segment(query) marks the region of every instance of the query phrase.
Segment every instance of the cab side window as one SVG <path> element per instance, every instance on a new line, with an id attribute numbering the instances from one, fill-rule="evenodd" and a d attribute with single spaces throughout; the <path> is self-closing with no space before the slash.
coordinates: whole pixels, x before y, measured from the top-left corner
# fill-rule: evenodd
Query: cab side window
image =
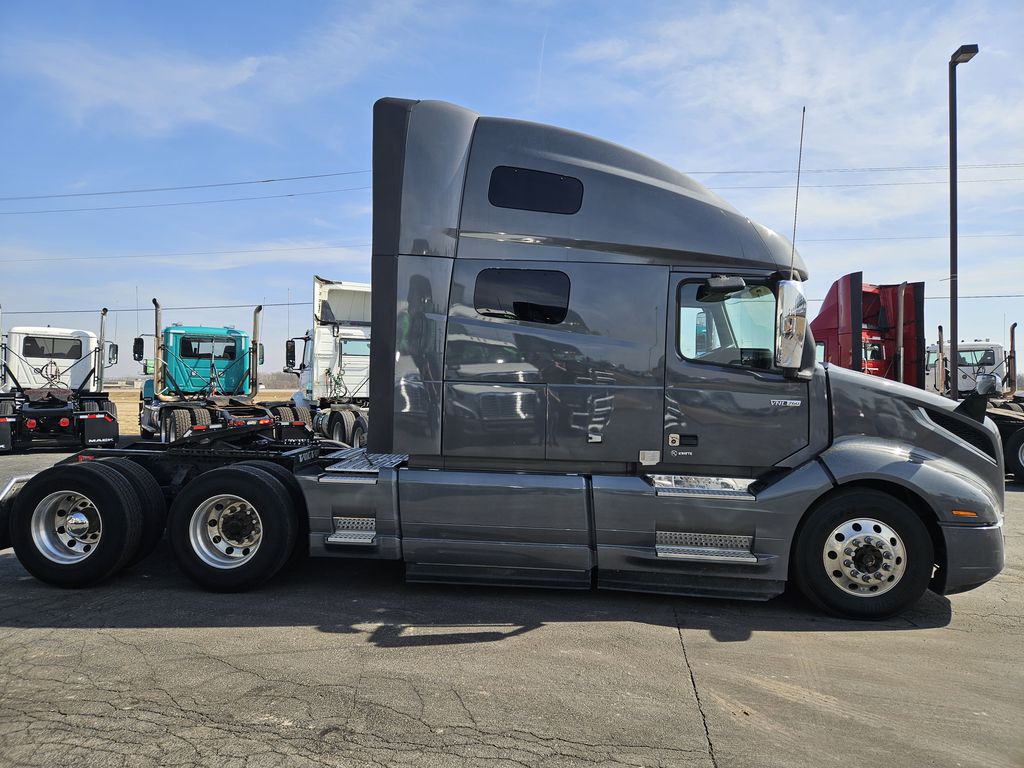
<path id="1" fill-rule="evenodd" d="M 701 281 L 686 282 L 680 286 L 678 298 L 678 328 L 677 351 L 684 358 L 696 362 L 764 369 L 771 369 L 774 364 L 775 315 L 776 301 L 772 291 L 767 285 L 748 285 L 738 290 L 716 291 L 709 288 Z"/>

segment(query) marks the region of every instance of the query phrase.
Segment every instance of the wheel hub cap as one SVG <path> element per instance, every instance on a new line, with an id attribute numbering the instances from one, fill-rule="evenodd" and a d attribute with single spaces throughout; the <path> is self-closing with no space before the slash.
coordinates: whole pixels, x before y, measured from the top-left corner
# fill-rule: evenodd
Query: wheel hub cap
<path id="1" fill-rule="evenodd" d="M 83 494 L 73 491 L 58 491 L 45 497 L 37 505 L 30 520 L 33 542 L 40 553 L 53 562 L 64 565 L 72 565 L 88 558 L 101 540 L 102 530 L 102 518 L 95 504 Z"/>
<path id="2" fill-rule="evenodd" d="M 898 584 L 906 569 L 906 554 L 904 545 L 898 533 L 887 524 L 873 518 L 853 518 L 836 527 L 824 542 L 822 557 L 823 566 L 830 579 L 846 593 L 860 597 L 873 597 L 886 593 Z"/>
<path id="3" fill-rule="evenodd" d="M 257 510 L 246 500 L 233 495 L 218 495 L 202 502 L 193 513 L 189 529 L 191 544 L 196 555 L 209 566 L 220 569 L 231 569 L 248 562 L 256 553 L 262 540 L 262 521 Z"/>

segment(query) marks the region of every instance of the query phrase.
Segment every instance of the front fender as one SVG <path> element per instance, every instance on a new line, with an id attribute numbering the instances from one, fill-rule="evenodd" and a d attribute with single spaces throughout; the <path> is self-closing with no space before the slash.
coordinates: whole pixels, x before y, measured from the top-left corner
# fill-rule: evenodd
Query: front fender
<path id="1" fill-rule="evenodd" d="M 967 470 L 957 463 L 917 447 L 897 441 L 868 436 L 851 436 L 837 439 L 833 445 L 821 455 L 821 459 L 839 485 L 860 481 L 883 481 L 903 487 L 923 500 L 934 513 L 940 525 L 956 525 L 1001 524 L 1003 510 L 1003 488 L 993 486 L 983 478 Z M 976 517 L 954 516 L 953 510 L 977 513 Z"/>

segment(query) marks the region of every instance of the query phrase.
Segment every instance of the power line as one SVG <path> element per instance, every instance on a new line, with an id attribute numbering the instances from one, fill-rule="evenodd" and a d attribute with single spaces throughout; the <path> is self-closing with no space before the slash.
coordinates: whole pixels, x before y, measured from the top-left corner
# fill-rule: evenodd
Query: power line
<path id="1" fill-rule="evenodd" d="M 823 238 L 812 239 L 808 238 L 801 239 L 800 243 L 845 242 L 882 241 L 899 240 L 923 240 L 948 239 L 949 234 L 930 236 L 896 236 Z M 1024 237 L 1024 233 L 995 233 L 991 234 L 959 234 L 958 238 L 1009 238 Z"/>
<path id="2" fill-rule="evenodd" d="M 69 314 L 90 314 L 100 312 L 99 308 L 92 309 L 56 310 L 38 310 L 4 311 L 4 315 L 46 315 Z M 212 305 L 197 306 L 161 307 L 163 311 L 183 311 L 221 309 L 252 309 L 258 302 L 247 304 Z M 1011 294 L 961 295 L 960 299 L 968 300 L 981 299 L 1011 299 L 1024 298 L 1024 293 Z M 301 306 L 312 306 L 312 301 L 295 302 L 262 303 L 263 308 Z M 118 309 L 108 309 L 108 313 L 135 312 L 137 308 L 120 308 Z M 949 296 L 926 296 L 925 300 L 948 300 Z M 807 301 L 822 302 L 825 300 L 814 298 Z"/>
<path id="3" fill-rule="evenodd" d="M 334 172 L 299 176 L 228 182 L 142 188 L 72 193 L 48 194 L 0 197 L 0 202 L 28 200 L 68 198 L 128 194 L 175 191 L 262 184 L 325 178 L 370 173 L 370 170 L 354 170 L 356 171 Z"/>
<path id="4" fill-rule="evenodd" d="M 845 173 L 886 172 L 933 171 L 948 171 L 948 165 L 932 165 L 930 166 L 904 166 L 818 169 L 804 169 L 801 173 Z M 771 174 L 794 174 L 794 168 L 774 170 L 728 170 L 706 171 L 684 171 L 689 175 L 738 175 Z M 957 168 L 966 169 L 997 168 L 1013 168 L 1024 167 L 1024 163 L 991 163 L 987 164 L 960 164 Z"/>
<path id="5" fill-rule="evenodd" d="M 253 309 L 259 302 L 247 304 L 213 305 L 198 306 L 160 307 L 165 311 L 182 311 L 220 309 Z M 99 308 L 92 309 L 58 310 L 3 311 L 5 315 L 32 315 L 39 314 L 46 315 L 69 314 L 90 314 L 100 312 Z M 263 308 L 289 306 L 312 306 L 311 300 L 303 302 L 262 303 Z M 108 309 L 108 313 L 135 312 L 137 308 L 121 308 L 119 309 Z"/>
<path id="6" fill-rule="evenodd" d="M 802 184 L 803 188 L 844 188 L 931 185 L 946 185 L 949 181 L 943 180 L 927 181 L 883 182 L 857 183 L 817 184 Z M 793 189 L 795 185 L 733 185 L 731 186 L 715 186 L 710 188 L 714 190 L 755 189 Z M 1002 178 L 1000 179 L 983 179 L 959 180 L 960 184 L 971 183 L 988 183 L 1019 182 L 1024 181 L 1024 178 Z"/>
<path id="7" fill-rule="evenodd" d="M 371 243 L 355 243 L 353 244 L 338 244 L 318 246 L 304 246 L 273 248 L 188 252 L 93 256 L 70 257 L 22 258 L 0 260 L 0 264 L 5 264 L 29 262 L 55 262 L 78 261 L 107 260 L 128 260 L 193 256 L 227 255 L 299 251 L 330 250 L 338 248 L 346 248 L 369 247 Z"/>
<path id="8" fill-rule="evenodd" d="M 172 207 L 231 202 L 297 197 L 371 189 L 370 185 L 357 187 L 333 189 L 272 195 L 176 202 L 96 207 L 30 210 L 26 211 L 0 211 L 0 215 L 15 215 L 42 214 L 66 212 L 101 211 L 134 209 Z"/>

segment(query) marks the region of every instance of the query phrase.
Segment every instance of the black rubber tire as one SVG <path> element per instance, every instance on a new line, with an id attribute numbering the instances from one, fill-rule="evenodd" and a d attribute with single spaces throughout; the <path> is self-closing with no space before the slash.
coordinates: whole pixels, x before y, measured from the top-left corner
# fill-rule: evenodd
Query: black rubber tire
<path id="1" fill-rule="evenodd" d="M 347 410 L 335 411 L 330 423 L 330 439 L 339 442 L 351 445 L 350 439 L 353 427 L 356 421 L 356 416 L 354 412 Z"/>
<path id="2" fill-rule="evenodd" d="M 204 588 L 220 592 L 237 592 L 255 588 L 273 577 L 287 561 L 294 548 L 296 533 L 296 517 L 287 489 L 277 478 L 265 470 L 250 466 L 231 465 L 205 472 L 185 486 L 172 502 L 168 524 L 168 537 L 175 560 L 186 575 Z M 197 555 L 191 543 L 189 529 L 193 514 L 203 501 L 219 494 L 230 494 L 246 500 L 260 515 L 263 537 L 256 552 L 245 564 L 227 569 L 217 568 L 206 563 Z"/>
<path id="3" fill-rule="evenodd" d="M 190 415 L 193 426 L 198 425 L 208 426 L 212 424 L 212 417 L 208 409 L 202 408 L 197 409 L 190 409 Z"/>
<path id="4" fill-rule="evenodd" d="M 116 421 L 118 417 L 118 414 L 116 404 L 109 400 L 106 400 L 101 402 L 99 410 L 108 412 Z"/>
<path id="5" fill-rule="evenodd" d="M 891 495 L 871 489 L 853 488 L 836 491 L 812 510 L 799 531 L 793 550 L 792 575 L 798 587 L 809 600 L 824 611 L 845 618 L 868 620 L 880 620 L 898 614 L 916 603 L 928 588 L 934 562 L 933 544 L 925 524 L 911 508 Z M 902 538 L 907 557 L 907 567 L 901 579 L 891 590 L 876 596 L 855 596 L 844 591 L 832 581 L 821 562 L 825 539 L 835 528 L 853 517 L 869 517 L 890 526 Z"/>
<path id="6" fill-rule="evenodd" d="M 282 483 L 289 495 L 295 515 L 297 527 L 296 532 L 296 542 L 290 557 L 292 561 L 303 558 L 308 555 L 308 520 L 306 502 L 298 481 L 294 473 L 280 465 L 268 460 L 253 459 L 241 462 L 234 465 L 239 467 L 246 466 L 264 470 L 273 476 Z"/>
<path id="7" fill-rule="evenodd" d="M 0 500 L 0 551 L 12 547 L 10 535 L 10 519 L 15 499 L 20 492 L 21 488 L 19 487 Z"/>
<path id="8" fill-rule="evenodd" d="M 78 464 L 60 465 L 45 470 L 29 480 L 17 497 L 12 511 L 10 532 L 16 555 L 26 570 L 38 579 L 53 586 L 75 588 L 90 586 L 111 577 L 125 566 L 138 551 L 143 524 L 139 499 L 131 484 L 112 468 L 93 461 Z M 83 494 L 95 504 L 102 518 L 102 535 L 89 557 L 77 563 L 69 564 L 56 563 L 41 553 L 33 540 L 31 522 L 35 508 L 47 495 L 60 490 L 76 491 Z"/>
<path id="9" fill-rule="evenodd" d="M 12 415 L 14 412 L 14 403 L 5 399 L 4 401 L 0 401 L 0 415 Z"/>
<path id="10" fill-rule="evenodd" d="M 80 405 L 80 411 L 90 413 L 94 413 L 100 411 L 100 406 L 98 402 L 94 401 L 83 401 Z"/>
<path id="11" fill-rule="evenodd" d="M 171 408 L 162 415 L 162 431 L 161 440 L 169 443 L 181 438 L 192 426 L 192 418 L 188 409 L 180 408 Z M 170 440 L 172 427 L 175 440 Z"/>
<path id="12" fill-rule="evenodd" d="M 1024 426 L 1012 434 L 1003 446 L 1004 458 L 1004 467 L 1006 472 L 1014 476 L 1015 481 L 1020 482 L 1024 482 Z"/>
<path id="13" fill-rule="evenodd" d="M 140 501 L 142 518 L 142 531 L 138 550 L 125 567 L 129 568 L 139 563 L 153 552 L 163 537 L 166 528 L 167 516 L 166 502 L 162 489 L 153 476 L 145 468 L 128 459 L 116 457 L 102 460 L 104 464 L 113 468 L 131 483 Z"/>
<path id="14" fill-rule="evenodd" d="M 313 427 L 313 417 L 310 409 L 302 406 L 296 406 L 294 409 L 296 420 L 304 422 L 311 430 Z"/>
<path id="15" fill-rule="evenodd" d="M 361 448 L 366 446 L 368 425 L 366 419 L 361 415 L 356 417 L 351 431 L 349 444 L 355 448 Z"/>
<path id="16" fill-rule="evenodd" d="M 288 424 L 296 419 L 295 413 L 294 409 L 288 406 L 274 406 L 269 408 L 271 414 L 279 419 L 282 424 Z"/>

